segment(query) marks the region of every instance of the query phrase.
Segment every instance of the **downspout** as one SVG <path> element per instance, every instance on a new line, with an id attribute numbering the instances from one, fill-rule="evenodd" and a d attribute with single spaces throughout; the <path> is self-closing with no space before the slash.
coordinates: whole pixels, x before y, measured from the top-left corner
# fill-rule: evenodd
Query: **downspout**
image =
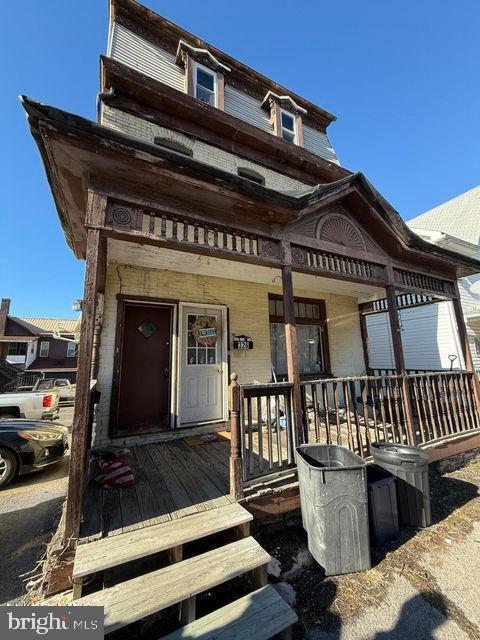
<path id="1" fill-rule="evenodd" d="M 101 106 L 102 102 L 103 102 L 109 98 L 110 98 L 114 97 L 115 93 L 115 91 L 113 87 L 109 87 L 111 88 L 107 91 L 100 92 L 97 94 L 96 101 L 97 122 L 100 124 L 100 116 Z"/>

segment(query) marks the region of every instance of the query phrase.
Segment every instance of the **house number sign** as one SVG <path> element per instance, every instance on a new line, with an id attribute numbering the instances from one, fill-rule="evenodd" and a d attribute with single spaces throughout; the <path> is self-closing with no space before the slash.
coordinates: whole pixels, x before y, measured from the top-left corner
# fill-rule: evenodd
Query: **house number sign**
<path id="1" fill-rule="evenodd" d="M 201 316 L 195 320 L 191 328 L 192 333 L 197 343 L 203 346 L 211 347 L 216 344 L 218 336 L 218 325 L 214 318 L 205 316 Z"/>
<path id="2" fill-rule="evenodd" d="M 251 337 L 244 335 L 233 336 L 233 349 L 249 350 L 253 349 L 253 341 Z"/>

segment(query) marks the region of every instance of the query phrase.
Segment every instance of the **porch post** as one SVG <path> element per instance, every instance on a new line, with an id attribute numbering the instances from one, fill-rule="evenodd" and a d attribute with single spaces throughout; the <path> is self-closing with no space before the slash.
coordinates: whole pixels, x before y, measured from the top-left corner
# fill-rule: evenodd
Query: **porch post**
<path id="1" fill-rule="evenodd" d="M 368 333 L 366 321 L 366 316 L 364 312 L 363 314 L 362 306 L 358 304 L 360 326 L 362 342 L 363 351 L 365 367 L 367 375 L 371 375 L 372 371 L 370 366 L 368 346 Z"/>
<path id="2" fill-rule="evenodd" d="M 463 310 L 461 304 L 460 294 L 457 281 L 455 282 L 454 289 L 454 296 L 452 300 L 458 332 L 462 348 L 466 370 L 469 372 L 473 372 L 473 389 L 478 411 L 480 412 L 480 383 L 476 374 L 472 356 L 470 348 Z"/>
<path id="3" fill-rule="evenodd" d="M 402 393 L 407 432 L 409 444 L 415 445 L 416 441 L 409 385 L 405 366 L 405 362 L 398 318 L 398 309 L 395 285 L 389 283 L 386 287 L 386 291 L 388 311 L 396 369 L 398 374 L 402 376 Z"/>
<path id="4" fill-rule="evenodd" d="M 288 380 L 293 383 L 293 406 L 295 431 L 295 440 L 297 445 L 303 443 L 303 419 L 300 380 L 300 368 L 297 339 L 297 334 L 294 307 L 293 281 L 292 276 L 292 261 L 291 246 L 288 241 L 282 241 L 283 256 L 282 275 L 283 302 L 287 360 Z"/>
<path id="5" fill-rule="evenodd" d="M 85 223 L 87 228 L 85 279 L 78 361 L 78 366 L 69 473 L 69 479 L 65 520 L 65 543 L 72 543 L 78 536 L 81 518 L 81 513 L 86 469 L 89 429 L 91 372 L 97 295 L 104 282 L 105 256 L 106 246 L 99 228 L 104 225 L 106 204 L 106 198 L 89 190 Z M 97 228 L 89 228 L 90 225 Z"/>
<path id="6" fill-rule="evenodd" d="M 238 382 L 238 376 L 235 372 L 230 375 L 229 402 L 230 426 L 230 474 L 230 494 L 232 499 L 237 501 L 243 497 L 243 469 L 241 453 L 241 434 L 240 430 L 241 426 L 240 422 L 241 418 L 241 388 Z"/>

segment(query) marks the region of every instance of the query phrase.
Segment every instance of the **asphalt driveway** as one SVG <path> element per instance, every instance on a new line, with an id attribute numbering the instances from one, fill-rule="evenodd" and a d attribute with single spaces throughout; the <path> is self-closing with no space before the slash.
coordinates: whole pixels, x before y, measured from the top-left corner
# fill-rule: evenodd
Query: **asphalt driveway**
<path id="1" fill-rule="evenodd" d="M 0 604 L 20 600 L 25 592 L 24 581 L 20 576 L 34 569 L 37 561 L 43 554 L 48 543 L 58 524 L 61 508 L 67 489 L 69 459 L 67 455 L 61 462 L 43 471 L 13 481 L 8 487 L 0 492 L 0 577 Z M 59 423 L 71 427 L 73 407 L 61 407 Z"/>

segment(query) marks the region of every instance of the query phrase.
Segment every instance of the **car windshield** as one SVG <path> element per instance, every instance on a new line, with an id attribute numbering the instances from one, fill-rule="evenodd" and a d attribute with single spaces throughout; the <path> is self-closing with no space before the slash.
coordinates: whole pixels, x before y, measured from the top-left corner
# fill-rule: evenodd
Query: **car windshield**
<path id="1" fill-rule="evenodd" d="M 54 380 L 39 380 L 36 384 L 35 390 L 39 391 L 52 389 L 54 385 Z"/>

